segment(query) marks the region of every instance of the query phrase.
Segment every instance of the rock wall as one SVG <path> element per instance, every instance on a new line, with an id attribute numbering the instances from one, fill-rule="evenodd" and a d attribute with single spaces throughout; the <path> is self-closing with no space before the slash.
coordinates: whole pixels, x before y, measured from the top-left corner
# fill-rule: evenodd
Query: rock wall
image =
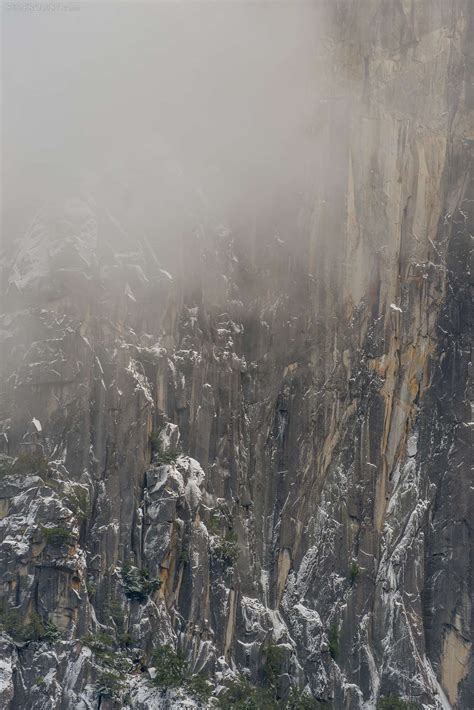
<path id="1" fill-rule="evenodd" d="M 268 685 L 271 657 L 273 706 L 292 698 L 342 710 L 370 709 L 389 696 L 421 708 L 469 710 L 474 704 L 471 646 L 472 555 L 471 446 L 472 230 L 472 3 L 459 0 L 346 0 L 327 5 L 328 32 L 322 48 L 327 68 L 315 123 L 320 122 L 318 161 L 332 167 L 323 183 L 309 186 L 305 210 L 276 206 L 272 225 L 218 227 L 203 216 L 172 275 L 164 270 L 151 240 L 125 235 L 111 215 L 80 198 L 42 209 L 12 255 L 4 258 L 1 330 L 1 539 L 2 705 L 11 708 L 173 708 L 206 705 L 189 687 L 161 690 L 153 685 L 155 650 L 169 644 L 186 658 L 189 674 L 206 674 L 216 696 L 241 673 L 255 686 Z M 275 237 L 273 224 L 287 227 Z"/>

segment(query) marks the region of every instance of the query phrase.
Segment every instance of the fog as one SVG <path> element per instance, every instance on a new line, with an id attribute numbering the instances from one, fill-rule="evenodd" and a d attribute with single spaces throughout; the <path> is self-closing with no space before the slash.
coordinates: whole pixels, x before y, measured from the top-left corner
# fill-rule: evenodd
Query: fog
<path id="1" fill-rule="evenodd" d="M 223 224 L 242 232 L 257 221 L 273 230 L 291 226 L 311 192 L 311 185 L 329 169 L 318 153 L 320 101 L 324 95 L 321 56 L 323 14 L 320 2 L 200 2 L 83 3 L 50 11 L 12 10 L 3 11 L 2 192 L 3 236 L 8 244 L 20 239 L 38 208 L 77 195 L 112 213 L 131 237 L 145 235 L 160 247 L 160 257 L 166 263 L 166 246 L 190 233 L 204 215 L 212 228 Z"/>

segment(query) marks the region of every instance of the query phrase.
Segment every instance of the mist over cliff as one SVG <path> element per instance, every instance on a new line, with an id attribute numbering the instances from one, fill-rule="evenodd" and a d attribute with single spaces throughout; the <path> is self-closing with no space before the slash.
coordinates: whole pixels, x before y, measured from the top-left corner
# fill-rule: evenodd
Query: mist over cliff
<path id="1" fill-rule="evenodd" d="M 0 345 L 0 695 L 2 708 L 47 710 L 205 708 L 373 710 L 468 710 L 474 706 L 472 659 L 472 286 L 473 4 L 468 0 L 323 0 L 311 2 L 92 2 L 36 6 L 8 3 L 2 10 L 2 225 Z"/>
<path id="2" fill-rule="evenodd" d="M 325 9 L 317 3 L 153 3 L 121 3 L 117 6 L 106 3 L 84 3 L 77 12 L 36 13 L 4 12 L 5 69 L 3 113 L 6 239 L 25 231 L 32 215 L 45 204 L 60 203 L 72 195 L 92 201 L 101 209 L 109 209 L 134 240 L 144 234 L 158 245 L 161 259 L 166 260 L 175 240 L 186 240 L 201 219 L 243 223 L 246 229 L 257 219 L 268 219 L 282 201 L 288 210 L 301 210 L 302 195 L 332 164 L 321 165 L 316 143 L 326 108 L 319 105 L 323 91 L 323 49 L 319 41 Z"/>

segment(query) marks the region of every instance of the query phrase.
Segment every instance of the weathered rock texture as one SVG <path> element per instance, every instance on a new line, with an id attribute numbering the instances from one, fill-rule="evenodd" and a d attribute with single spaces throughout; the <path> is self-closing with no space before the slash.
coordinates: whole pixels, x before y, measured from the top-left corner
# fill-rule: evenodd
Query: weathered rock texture
<path id="1" fill-rule="evenodd" d="M 151 243 L 123 234 L 111 217 L 78 198 L 40 212 L 4 269 L 1 333 L 3 451 L 7 457 L 2 460 L 1 494 L 2 708 L 185 707 L 199 702 L 183 691 L 160 693 L 147 680 L 153 649 L 166 642 L 183 651 L 193 671 L 206 671 L 216 687 L 237 671 L 261 683 L 268 645 L 279 647 L 278 695 L 286 699 L 291 685 L 338 709 L 375 708 L 381 696 L 395 696 L 427 708 L 474 708 L 474 682 L 471 658 L 472 593 L 471 374 L 473 189 L 470 175 L 474 5 L 468 0 L 369 0 L 329 5 L 326 86 L 320 102 L 321 163 L 332 166 L 322 186 L 308 187 L 308 208 L 297 216 L 280 204 L 271 225 L 218 229 L 203 216 L 172 277 L 162 269 Z M 101 633 L 114 636 L 114 662 L 124 683 L 119 701 L 97 691 L 111 662 L 82 639 Z M 146 589 L 140 599 L 125 593 L 132 576 Z M 30 621 L 42 627 L 33 641 Z M 277 239 L 272 228 L 285 224 Z"/>

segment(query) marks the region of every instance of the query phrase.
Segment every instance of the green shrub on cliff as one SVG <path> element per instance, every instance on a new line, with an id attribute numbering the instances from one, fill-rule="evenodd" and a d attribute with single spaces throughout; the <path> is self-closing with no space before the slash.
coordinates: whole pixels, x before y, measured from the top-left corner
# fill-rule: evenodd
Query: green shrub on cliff
<path id="1" fill-rule="evenodd" d="M 157 648 L 154 652 L 152 658 L 152 663 L 155 668 L 155 674 L 153 678 L 153 683 L 158 686 L 164 689 L 179 687 L 183 685 L 185 680 L 186 666 L 186 662 L 180 653 L 175 651 L 170 645 L 164 645 Z"/>
<path id="2" fill-rule="evenodd" d="M 120 698 L 121 692 L 124 686 L 123 682 L 119 674 L 111 671 L 101 673 L 95 687 L 99 698 L 109 698 L 117 702 Z"/>
<path id="3" fill-rule="evenodd" d="M 207 678 L 202 674 L 196 674 L 186 680 L 185 685 L 186 689 L 200 701 L 205 702 L 211 696 L 213 687 Z"/>
<path id="4" fill-rule="evenodd" d="M 105 656 L 113 654 L 114 638 L 110 634 L 102 633 L 95 634 L 91 634 L 87 635 L 82 638 L 82 643 L 92 650 L 97 656 Z"/>
<path id="5" fill-rule="evenodd" d="M 149 434 L 149 441 L 151 452 L 153 462 L 159 465 L 164 465 L 166 464 L 171 465 L 175 463 L 179 455 L 178 451 L 174 449 L 163 450 L 163 445 L 160 437 L 159 432 L 154 431 Z"/>
<path id="6" fill-rule="evenodd" d="M 284 653 L 281 647 L 274 644 L 268 644 L 263 648 L 264 660 L 263 668 L 264 680 L 264 684 L 276 694 L 278 684 L 278 680 L 281 674 L 282 664 L 284 657 Z"/>
<path id="7" fill-rule="evenodd" d="M 155 674 L 152 681 L 153 684 L 165 690 L 171 688 L 176 688 L 180 687 L 185 688 L 188 692 L 204 703 L 210 697 L 213 687 L 203 673 L 189 675 L 187 662 L 181 654 L 168 645 L 158 646 L 152 656 L 152 664 L 155 669 Z"/>
<path id="8" fill-rule="evenodd" d="M 38 613 L 34 612 L 25 619 L 18 609 L 9 608 L 4 604 L 0 609 L 0 628 L 13 638 L 17 642 L 47 642 L 52 643 L 60 638 L 60 634 L 55 624 L 49 621 L 45 621 L 40 617 Z"/>
<path id="9" fill-rule="evenodd" d="M 36 474 L 45 477 L 48 472 L 48 461 L 42 453 L 38 452 L 22 452 L 15 458 L 2 454 L 0 457 L 0 476 L 4 476 L 14 474 Z"/>
<path id="10" fill-rule="evenodd" d="M 285 706 L 285 710 L 324 710 L 329 707 L 329 703 L 312 698 L 305 694 L 301 693 L 294 689 L 292 689 L 287 702 Z"/>
<path id="11" fill-rule="evenodd" d="M 13 473 L 28 474 L 36 474 L 42 476 L 46 476 L 48 469 L 48 462 L 46 458 L 42 453 L 36 452 L 24 452 L 19 454 L 13 464 Z"/>
<path id="12" fill-rule="evenodd" d="M 353 586 L 357 580 L 359 576 L 360 572 L 360 568 L 358 564 L 356 562 L 352 561 L 349 571 L 349 577 L 350 585 Z"/>
<path id="13" fill-rule="evenodd" d="M 377 710 L 419 710 L 419 705 L 415 703 L 406 701 L 398 697 L 394 696 L 387 696 L 380 698 L 377 704 Z"/>
<path id="14" fill-rule="evenodd" d="M 328 641 L 329 651 L 331 656 L 333 660 L 336 660 L 339 652 L 339 640 L 340 636 L 338 624 L 336 623 L 332 623 L 329 629 L 328 636 Z"/>
<path id="15" fill-rule="evenodd" d="M 213 556 L 231 566 L 237 561 L 239 554 L 239 547 L 236 534 L 230 530 L 223 538 L 219 538 L 211 551 Z"/>
<path id="16" fill-rule="evenodd" d="M 46 543 L 54 547 L 60 547 L 63 545 L 72 545 L 74 542 L 74 537 L 72 532 L 70 529 L 59 526 L 55 527 L 42 527 L 42 532 L 46 540 Z"/>
<path id="17" fill-rule="evenodd" d="M 253 685 L 245 679 L 241 678 L 231 683 L 225 690 L 220 693 L 217 699 L 217 707 L 220 710 L 276 710 L 280 707 L 273 697 L 271 692 L 268 688 L 264 688 Z"/>
<path id="18" fill-rule="evenodd" d="M 148 570 L 144 569 L 140 569 L 129 563 L 124 563 L 122 569 L 122 583 L 125 595 L 131 600 L 142 601 L 146 600 L 152 593 L 160 588 L 161 584 L 159 579 L 150 577 Z"/>

